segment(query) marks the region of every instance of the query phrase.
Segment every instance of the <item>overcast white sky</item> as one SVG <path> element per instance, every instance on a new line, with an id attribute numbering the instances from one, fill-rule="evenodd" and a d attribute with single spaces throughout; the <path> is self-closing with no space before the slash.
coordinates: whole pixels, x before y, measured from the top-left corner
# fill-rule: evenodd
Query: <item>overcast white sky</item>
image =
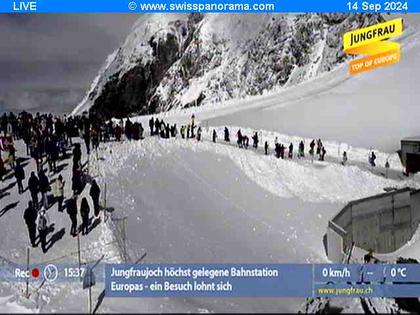
<path id="1" fill-rule="evenodd" d="M 23 110 L 42 111 L 47 110 L 57 112 L 70 111 L 81 100 L 90 84 L 108 55 L 121 44 L 130 31 L 131 27 L 139 15 L 105 14 L 66 15 L 62 14 L 0 14 L 0 112 L 8 110 Z"/>

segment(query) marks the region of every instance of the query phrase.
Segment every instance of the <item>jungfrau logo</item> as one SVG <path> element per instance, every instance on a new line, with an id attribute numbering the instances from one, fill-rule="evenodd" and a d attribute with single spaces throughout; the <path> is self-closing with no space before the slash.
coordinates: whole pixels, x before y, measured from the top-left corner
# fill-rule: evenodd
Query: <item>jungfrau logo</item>
<path id="1" fill-rule="evenodd" d="M 403 31 L 403 20 L 401 18 L 382 23 L 345 33 L 343 38 L 344 52 L 347 54 L 358 55 L 360 54 L 368 56 L 363 58 L 351 61 L 349 65 L 349 70 L 350 74 L 355 74 L 375 69 L 376 68 L 394 64 L 400 61 L 400 45 L 399 43 L 387 41 L 389 39 L 401 35 Z"/>

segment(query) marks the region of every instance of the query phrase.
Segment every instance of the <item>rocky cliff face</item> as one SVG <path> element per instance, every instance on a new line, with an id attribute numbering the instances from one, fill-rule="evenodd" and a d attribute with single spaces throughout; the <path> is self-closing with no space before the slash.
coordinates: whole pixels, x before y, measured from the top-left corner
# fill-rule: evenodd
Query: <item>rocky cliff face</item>
<path id="1" fill-rule="evenodd" d="M 74 115 L 89 110 L 107 117 L 121 117 L 133 114 L 144 114 L 220 102 L 230 99 L 260 94 L 280 86 L 294 85 L 331 69 L 348 58 L 342 53 L 342 34 L 350 30 L 383 21 L 380 15 L 314 14 L 291 15 L 269 14 L 238 15 L 215 14 L 167 15 L 143 16 L 136 24 L 123 45 L 108 58 L 84 99 L 74 111 Z"/>

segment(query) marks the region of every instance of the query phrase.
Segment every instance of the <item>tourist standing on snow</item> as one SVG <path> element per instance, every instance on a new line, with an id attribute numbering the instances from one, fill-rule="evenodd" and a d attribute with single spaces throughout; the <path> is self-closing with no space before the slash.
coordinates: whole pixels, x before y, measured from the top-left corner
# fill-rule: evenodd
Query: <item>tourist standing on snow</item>
<path id="1" fill-rule="evenodd" d="M 92 197 L 94 208 L 94 215 L 97 217 L 99 215 L 100 207 L 99 205 L 100 191 L 99 185 L 97 184 L 96 180 L 93 180 L 92 183 L 90 191 L 90 196 Z"/>
<path id="2" fill-rule="evenodd" d="M 39 184 L 39 180 L 33 171 L 32 173 L 31 171 L 31 175 L 28 181 L 28 186 L 32 199 L 34 207 L 37 208 L 38 206 L 38 202 Z"/>
<path id="3" fill-rule="evenodd" d="M 63 207 L 62 207 L 64 199 L 64 190 L 65 182 L 62 176 L 61 173 L 55 183 L 54 188 L 54 192 L 53 192 L 58 204 L 58 211 L 61 212 L 63 211 Z"/>
<path id="4" fill-rule="evenodd" d="M 243 147 L 243 138 L 240 128 L 237 133 L 237 143 L 240 149 L 241 148 Z"/>
<path id="5" fill-rule="evenodd" d="M 49 181 L 43 170 L 42 169 L 38 175 L 39 179 L 39 187 L 42 197 L 42 203 L 44 208 L 47 209 L 48 209 L 48 198 L 47 194 L 50 189 Z"/>
<path id="6" fill-rule="evenodd" d="M 293 150 L 294 148 L 293 143 L 290 143 L 289 148 L 288 154 L 288 158 L 293 159 Z"/>
<path id="7" fill-rule="evenodd" d="M 165 138 L 168 139 L 170 138 L 170 126 L 168 122 L 165 127 Z"/>
<path id="8" fill-rule="evenodd" d="M 177 126 L 175 123 L 172 127 L 171 125 L 171 137 L 177 138 Z"/>
<path id="9" fill-rule="evenodd" d="M 195 137 L 194 133 L 195 125 L 195 116 L 196 115 L 192 114 L 191 119 L 191 138 L 194 138 Z"/>
<path id="10" fill-rule="evenodd" d="M 81 164 L 81 157 L 82 155 L 80 145 L 81 144 L 77 143 L 74 145 L 73 154 L 73 168 L 78 165 Z"/>
<path id="11" fill-rule="evenodd" d="M 159 135 L 161 130 L 160 131 L 161 126 L 160 122 L 158 118 L 156 118 L 154 124 L 155 122 L 155 127 L 154 134 L 155 134 Z"/>
<path id="12" fill-rule="evenodd" d="M 229 130 L 226 126 L 224 129 L 224 141 L 229 142 L 230 142 L 230 139 Z"/>
<path id="13" fill-rule="evenodd" d="M 48 232 L 48 219 L 46 215 L 46 212 L 44 208 L 42 208 L 39 213 L 38 216 L 38 229 L 41 246 L 42 249 L 44 253 L 47 251 L 46 246 L 47 242 L 46 240 Z"/>
<path id="14" fill-rule="evenodd" d="M 279 158 L 280 158 L 281 151 L 280 146 L 280 144 L 278 143 L 275 144 L 275 149 L 276 157 Z"/>
<path id="15" fill-rule="evenodd" d="M 73 194 L 77 195 L 80 194 L 83 189 L 82 177 L 82 173 L 80 169 L 81 168 L 75 168 L 73 171 L 72 182 L 72 186 Z"/>
<path id="16" fill-rule="evenodd" d="M 372 150 L 372 152 L 369 158 L 369 162 L 372 167 L 375 167 L 376 165 L 375 160 L 376 162 L 376 156 L 374 152 Z"/>
<path id="17" fill-rule="evenodd" d="M 144 139 L 144 129 L 141 122 L 140 124 L 139 122 L 139 128 L 138 126 L 139 130 L 139 137 L 140 139 Z"/>
<path id="18" fill-rule="evenodd" d="M 187 127 L 187 139 L 189 139 L 190 138 L 191 128 L 189 124 Z"/>
<path id="19" fill-rule="evenodd" d="M 310 146 L 309 154 L 310 154 L 312 160 L 314 157 L 315 150 L 314 152 L 315 144 L 315 140 L 312 140 L 309 146 Z"/>
<path id="20" fill-rule="evenodd" d="M 121 141 L 122 129 L 119 125 L 116 125 L 114 133 L 115 133 L 115 137 L 116 141 L 119 141 L 117 142 Z"/>
<path id="21" fill-rule="evenodd" d="M 346 151 L 343 152 L 342 161 L 342 165 L 345 166 L 347 162 L 348 159 Z"/>
<path id="22" fill-rule="evenodd" d="M 323 146 L 321 139 L 318 139 L 317 142 L 316 154 L 319 156 L 321 155 L 321 151 Z"/>
<path id="23" fill-rule="evenodd" d="M 285 147 L 282 143 L 280 146 L 280 155 L 281 159 L 284 159 Z"/>
<path id="24" fill-rule="evenodd" d="M 125 130 L 125 133 L 127 140 L 131 140 L 132 136 L 132 124 L 129 118 L 127 116 L 127 118 L 124 130 Z"/>
<path id="25" fill-rule="evenodd" d="M 268 155 L 268 152 L 269 146 L 267 141 L 266 140 L 264 145 L 265 155 Z"/>
<path id="26" fill-rule="evenodd" d="M 154 132 L 153 127 L 154 129 L 154 120 L 152 116 L 151 119 L 150 118 L 149 123 L 150 135 L 153 136 Z"/>
<path id="27" fill-rule="evenodd" d="M 246 135 L 245 134 L 242 138 L 243 145 L 245 149 L 247 149 L 249 145 L 249 137 Z"/>
<path id="28" fill-rule="evenodd" d="M 16 166 L 14 170 L 14 173 L 16 180 L 18 188 L 18 193 L 21 194 L 24 192 L 23 183 L 24 178 L 25 180 L 25 174 L 24 170 L 19 161 L 17 161 L 16 164 Z"/>
<path id="29" fill-rule="evenodd" d="M 38 214 L 37 211 L 33 205 L 33 204 L 32 200 L 28 202 L 28 207 L 24 212 L 24 219 L 28 229 L 29 237 L 32 247 L 36 247 L 36 222 Z"/>
<path id="30" fill-rule="evenodd" d="M 298 158 L 300 158 L 304 157 L 304 143 L 302 140 L 299 144 L 299 147 Z"/>
<path id="31" fill-rule="evenodd" d="M 84 235 L 88 234 L 89 224 L 89 214 L 90 210 L 88 202 L 86 198 L 83 198 L 81 203 L 80 212 L 82 220 L 82 224 L 81 228 L 82 232 L 82 235 Z"/>
<path id="32" fill-rule="evenodd" d="M 15 167 L 16 155 L 16 150 L 13 144 L 11 142 L 8 147 L 9 152 L 8 161 L 9 164 L 11 168 L 13 168 Z"/>
<path id="33" fill-rule="evenodd" d="M 212 137 L 212 141 L 215 143 L 216 143 L 217 135 L 217 133 L 215 129 L 213 129 Z"/>
<path id="34" fill-rule="evenodd" d="M 77 201 L 75 195 L 68 200 L 66 208 L 67 208 L 67 212 L 70 218 L 71 222 L 71 228 L 70 233 L 72 236 L 76 236 L 77 234 Z"/>
<path id="35" fill-rule="evenodd" d="M 257 149 L 258 147 L 259 140 L 258 138 L 258 134 L 259 133 L 255 132 L 252 138 L 253 140 L 253 147 Z"/>
<path id="36" fill-rule="evenodd" d="M 201 141 L 202 130 L 201 127 L 202 126 L 198 127 L 197 134 L 196 139 L 197 137 L 197 141 Z"/>

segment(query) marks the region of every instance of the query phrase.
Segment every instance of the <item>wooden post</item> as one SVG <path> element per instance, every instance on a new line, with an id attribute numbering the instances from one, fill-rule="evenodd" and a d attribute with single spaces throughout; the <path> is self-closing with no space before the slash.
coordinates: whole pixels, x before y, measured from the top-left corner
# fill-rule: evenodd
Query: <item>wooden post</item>
<path id="1" fill-rule="evenodd" d="M 89 306 L 89 314 L 92 314 L 92 298 L 91 287 L 92 287 L 90 284 L 89 289 L 89 293 L 88 291 L 89 296 L 88 300 Z M 89 275 L 89 281 L 91 285 L 91 281 L 92 273 L 94 271 L 91 271 Z"/>
<path id="2" fill-rule="evenodd" d="M 127 257 L 126 240 L 126 216 L 123 220 L 123 244 L 124 250 L 123 248 L 124 256 L 124 261 L 127 262 Z"/>
<path id="3" fill-rule="evenodd" d="M 29 270 L 30 256 L 30 249 L 31 248 L 27 247 L 27 269 L 26 269 L 28 276 L 29 274 Z M 29 276 L 26 279 L 26 298 L 29 298 Z"/>
<path id="4" fill-rule="evenodd" d="M 80 245 L 80 241 L 79 232 L 77 235 L 77 239 L 78 255 L 78 264 L 79 268 L 80 280 L 82 280 L 80 271 L 81 269 L 81 258 Z"/>
<path id="5" fill-rule="evenodd" d="M 103 204 L 104 208 L 103 213 L 104 222 L 107 222 L 108 218 L 107 209 L 107 185 L 105 181 L 104 188 L 104 192 L 103 197 L 104 199 Z"/>
<path id="6" fill-rule="evenodd" d="M 108 207 L 107 206 L 107 185 L 105 181 L 104 192 L 104 208 Z"/>

